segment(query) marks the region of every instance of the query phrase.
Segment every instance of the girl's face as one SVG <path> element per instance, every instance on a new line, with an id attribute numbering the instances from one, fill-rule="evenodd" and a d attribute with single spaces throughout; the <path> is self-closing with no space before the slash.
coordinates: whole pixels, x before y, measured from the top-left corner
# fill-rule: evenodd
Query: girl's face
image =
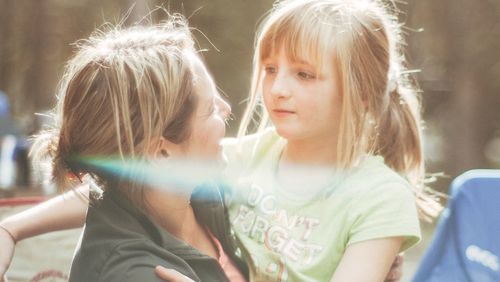
<path id="1" fill-rule="evenodd" d="M 193 67 L 194 77 L 194 95 L 197 95 L 197 105 L 191 123 L 191 132 L 188 140 L 182 143 L 179 149 L 178 154 L 188 158 L 217 159 L 221 158 L 221 151 L 220 142 L 225 134 L 225 120 L 229 117 L 231 110 L 230 105 L 220 97 L 213 80 L 206 68 L 198 56 L 190 53 L 188 57 L 191 61 Z"/>
<path id="2" fill-rule="evenodd" d="M 313 65 L 304 61 L 291 62 L 282 50 L 263 61 L 264 70 L 263 87 L 263 96 L 265 105 L 271 119 L 279 134 L 290 141 L 301 140 L 318 141 L 322 140 L 329 141 L 337 139 L 341 110 L 341 93 L 336 68 L 333 63 L 333 59 L 326 61 L 323 73 L 317 73 Z"/>

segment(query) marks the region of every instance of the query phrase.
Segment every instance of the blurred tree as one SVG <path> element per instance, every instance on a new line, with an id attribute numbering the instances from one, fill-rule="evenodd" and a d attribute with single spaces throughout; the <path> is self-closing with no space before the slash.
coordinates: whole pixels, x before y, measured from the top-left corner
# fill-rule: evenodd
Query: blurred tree
<path id="1" fill-rule="evenodd" d="M 54 105 L 56 84 L 62 73 L 64 62 L 71 56 L 72 48 L 71 43 L 90 34 L 96 28 L 106 22 L 117 24 L 125 18 L 125 24 L 131 24 L 142 19 L 152 10 L 160 5 L 172 11 L 180 12 L 191 18 L 190 22 L 201 49 L 210 51 L 202 53 L 214 74 L 222 92 L 227 94 L 233 105 L 234 113 L 238 118 L 243 108 L 241 101 L 247 96 L 253 48 L 253 39 L 257 20 L 272 4 L 271 0 L 263 1 L 187 0 L 183 1 L 135 0 L 122 1 L 118 0 L 84 0 L 76 2 L 68 0 L 26 1 L 0 0 L 0 15 L 2 22 L 0 33 L 3 43 L 0 47 L 0 88 L 6 91 L 13 102 L 13 112 L 17 119 L 26 125 L 33 121 L 33 113 L 47 110 Z M 153 13 L 150 17 L 156 20 L 164 16 L 160 13 Z M 235 133 L 237 123 L 232 121 L 230 132 Z"/>
<path id="2" fill-rule="evenodd" d="M 248 93 L 254 35 L 258 20 L 272 5 L 273 0 L 249 1 L 201 0 L 166 1 L 156 0 L 82 0 L 78 1 L 60 0 L 30 1 L 0 0 L 0 86 L 10 97 L 14 117 L 27 129 L 33 121 L 33 113 L 46 110 L 53 106 L 55 101 L 54 93 L 65 62 L 71 55 L 73 42 L 88 35 L 105 22 L 118 23 L 130 9 L 126 24 L 138 21 L 152 9 L 160 5 L 188 16 L 201 49 L 209 49 L 203 55 L 223 92 L 227 93 L 237 120 L 241 114 L 244 100 Z M 500 1 L 490 0 L 471 1 L 467 0 L 407 0 L 406 4 L 401 1 L 396 1 L 403 12 L 400 17 L 407 25 L 410 64 L 423 72 L 417 75 L 424 92 L 425 117 L 427 121 L 428 135 L 426 147 L 427 156 L 431 161 L 430 171 L 443 171 L 452 176 L 470 168 L 491 166 L 491 161 L 485 154 L 485 144 L 490 143 L 489 152 L 500 152 L 494 145 L 500 142 L 500 119 L 500 25 Z M 228 132 L 235 134 L 237 122 L 232 121 Z M 152 14 L 152 18 L 157 20 L 162 15 Z M 423 27 L 423 32 L 411 31 Z M 495 136 L 499 142 L 490 142 Z"/>
<path id="3" fill-rule="evenodd" d="M 244 108 L 244 101 L 249 92 L 251 67 L 252 63 L 254 36 L 257 29 L 259 18 L 272 7 L 273 0 L 249 1 L 203 0 L 184 1 L 183 13 L 189 17 L 191 26 L 197 28 L 194 32 L 201 49 L 209 50 L 203 55 L 219 86 L 221 91 L 226 94 L 233 107 L 233 112 L 236 118 L 230 124 L 229 130 L 230 134 L 235 134 L 239 120 Z"/>
<path id="4" fill-rule="evenodd" d="M 422 70 L 419 80 L 424 91 L 424 102 L 427 122 L 431 135 L 438 135 L 438 138 L 429 138 L 438 141 L 428 145 L 431 152 L 440 152 L 439 156 L 429 155 L 433 161 L 431 171 L 443 171 L 453 177 L 468 169 L 490 167 L 485 152 L 485 145 L 493 136 L 494 131 L 500 128 L 500 94 L 500 86 L 494 72 L 500 63 L 500 55 L 497 51 L 500 46 L 499 28 L 500 24 L 499 2 L 483 0 L 478 1 L 456 0 L 438 1 L 422 0 L 410 2 L 407 23 L 411 27 L 422 27 L 425 31 L 418 33 L 410 32 L 409 41 L 411 56 L 416 67 Z"/>

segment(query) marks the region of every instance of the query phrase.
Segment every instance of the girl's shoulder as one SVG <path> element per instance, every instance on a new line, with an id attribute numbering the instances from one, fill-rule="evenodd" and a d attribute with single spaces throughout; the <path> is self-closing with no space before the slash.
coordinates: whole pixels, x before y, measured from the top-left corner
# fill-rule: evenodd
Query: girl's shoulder
<path id="1" fill-rule="evenodd" d="M 421 237 L 417 210 L 414 191 L 409 182 L 395 171 L 385 165 L 383 158 L 378 156 L 369 156 L 359 164 L 346 180 L 343 188 L 349 207 L 347 214 L 347 221 L 352 223 L 351 227 L 349 244 L 374 239 L 388 237 L 396 237 L 401 236 L 405 238 L 401 251 L 405 250 L 417 243 Z"/>
<path id="2" fill-rule="evenodd" d="M 361 193 L 364 195 L 373 195 L 381 193 L 401 194 L 412 195 L 413 191 L 411 184 L 401 175 L 386 165 L 382 156 L 373 156 L 369 155 L 364 157 L 352 170 L 347 176 L 344 182 L 344 186 L 348 186 L 350 191 L 354 193 Z"/>

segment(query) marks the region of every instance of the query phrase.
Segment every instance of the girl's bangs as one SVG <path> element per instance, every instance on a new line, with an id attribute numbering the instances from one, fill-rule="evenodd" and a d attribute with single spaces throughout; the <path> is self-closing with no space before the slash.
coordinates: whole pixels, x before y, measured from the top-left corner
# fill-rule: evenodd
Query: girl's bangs
<path id="1" fill-rule="evenodd" d="M 329 58 L 333 55 L 332 48 L 331 31 L 329 27 L 315 19 L 308 20 L 305 16 L 290 15 L 290 17 L 279 20 L 273 22 L 264 29 L 259 44 L 259 60 L 261 63 L 269 58 L 278 56 L 280 52 L 284 52 L 285 55 L 290 62 L 303 63 L 310 65 L 319 73 L 321 73 L 325 64 L 325 59 Z"/>

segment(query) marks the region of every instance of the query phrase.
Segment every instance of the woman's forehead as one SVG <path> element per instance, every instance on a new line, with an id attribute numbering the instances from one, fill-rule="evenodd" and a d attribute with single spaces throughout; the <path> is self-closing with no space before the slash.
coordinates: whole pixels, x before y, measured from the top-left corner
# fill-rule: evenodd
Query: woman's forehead
<path id="1" fill-rule="evenodd" d="M 195 91 L 199 98 L 203 100 L 211 101 L 217 96 L 219 96 L 216 86 L 215 82 L 209 72 L 206 66 L 203 62 L 200 56 L 195 53 L 190 53 L 188 57 L 191 63 L 193 70 L 193 82 Z"/>
<path id="2" fill-rule="evenodd" d="M 196 84 L 200 82 L 203 83 L 213 83 L 213 80 L 206 66 L 199 55 L 193 52 L 187 52 L 186 55 L 190 63 L 192 70 L 194 78 L 194 84 Z"/>

